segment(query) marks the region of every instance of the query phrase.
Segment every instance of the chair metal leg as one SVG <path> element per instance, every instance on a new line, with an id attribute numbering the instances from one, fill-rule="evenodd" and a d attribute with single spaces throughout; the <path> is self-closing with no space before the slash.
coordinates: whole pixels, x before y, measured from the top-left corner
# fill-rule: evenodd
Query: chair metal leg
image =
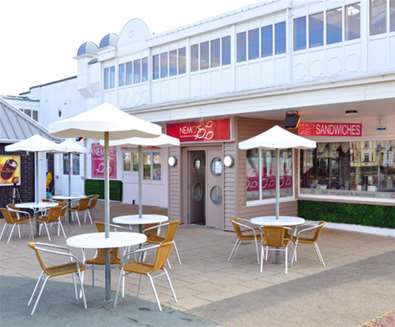
<path id="1" fill-rule="evenodd" d="M 42 271 L 39 276 L 34 288 L 34 289 L 28 302 L 28 306 L 30 306 L 33 299 L 36 291 L 41 280 L 44 272 Z"/>
<path id="2" fill-rule="evenodd" d="M 51 241 L 51 238 L 49 232 L 48 227 L 46 223 L 44 223 L 44 228 L 45 226 L 46 231 L 49 241 Z"/>
<path id="3" fill-rule="evenodd" d="M 260 264 L 260 271 L 262 274 L 263 270 L 263 262 L 265 255 L 264 247 L 262 244 L 261 249 Z"/>
<path id="4" fill-rule="evenodd" d="M 11 229 L 7 243 L 8 244 L 10 242 L 14 229 L 16 225 L 17 224 L 13 224 Z"/>
<path id="5" fill-rule="evenodd" d="M 158 295 L 152 278 L 150 274 L 148 272 L 147 275 L 148 276 L 154 293 L 157 303 L 159 310 L 160 311 L 162 311 L 162 309 Z"/>
<path id="6" fill-rule="evenodd" d="M 172 268 L 171 264 L 168 258 L 167 261 L 166 261 L 168 266 L 171 271 Z"/>
<path id="7" fill-rule="evenodd" d="M 287 275 L 288 271 L 288 247 L 289 246 L 285 247 L 285 272 Z"/>
<path id="8" fill-rule="evenodd" d="M 76 274 L 79 280 L 80 284 L 82 298 L 83 300 L 84 308 L 87 309 L 87 305 L 85 293 L 83 283 L 83 277 L 81 273 L 81 272 L 77 273 Z"/>
<path id="9" fill-rule="evenodd" d="M 21 239 L 21 234 L 20 225 L 17 225 L 17 227 L 19 239 Z"/>
<path id="10" fill-rule="evenodd" d="M 91 225 L 92 223 L 93 225 L 93 221 L 90 210 L 88 208 L 87 213 L 88 217 Z"/>
<path id="11" fill-rule="evenodd" d="M 181 261 L 178 249 L 175 241 L 173 239 L 173 243 L 175 251 L 179 264 L 181 264 Z"/>
<path id="12" fill-rule="evenodd" d="M 139 277 L 138 286 L 137 292 L 137 296 L 141 295 L 140 294 L 141 288 L 141 284 L 142 276 L 140 273 Z"/>
<path id="13" fill-rule="evenodd" d="M 65 238 L 67 238 L 63 225 L 60 219 L 59 219 L 58 223 L 58 227 L 60 227 L 60 231 L 61 230 L 64 237 Z"/>
<path id="14" fill-rule="evenodd" d="M 167 270 L 165 269 L 167 268 L 163 268 L 163 272 L 164 271 L 167 278 L 167 280 L 169 284 L 173 297 L 176 303 L 177 301 L 178 303 L 178 300 L 176 296 L 176 295 L 172 282 L 170 278 L 170 276 Z"/>
<path id="15" fill-rule="evenodd" d="M 240 241 L 237 238 L 236 240 L 233 247 L 227 260 L 229 263 L 233 257 L 235 253 L 236 248 L 238 245 Z"/>
<path id="16" fill-rule="evenodd" d="M 119 277 L 118 280 L 117 289 L 114 301 L 113 307 L 116 308 L 118 300 L 120 288 L 121 286 L 121 281 L 124 276 L 124 271 L 123 267 L 120 271 Z"/>
<path id="17" fill-rule="evenodd" d="M 269 248 L 270 247 L 266 246 L 265 261 L 268 261 Z"/>
<path id="18" fill-rule="evenodd" d="M 294 245 L 293 253 L 291 261 L 291 263 L 297 263 L 297 255 L 298 241 L 296 241 Z"/>
<path id="19" fill-rule="evenodd" d="M 41 288 L 34 305 L 30 315 L 32 316 L 35 312 L 37 305 L 41 297 L 46 284 L 49 278 L 49 276 L 47 276 L 44 280 L 42 284 Z"/>
<path id="20" fill-rule="evenodd" d="M 78 211 L 75 211 L 75 215 L 77 219 L 78 225 L 81 226 L 79 215 Z"/>
<path id="21" fill-rule="evenodd" d="M 255 246 L 256 250 L 257 260 L 258 265 L 260 264 L 259 249 L 258 242 L 255 238 Z"/>
<path id="22" fill-rule="evenodd" d="M 318 245 L 318 243 L 314 242 L 315 251 L 316 251 L 318 257 L 324 268 L 326 268 L 326 265 L 322 256 L 320 249 Z"/>
<path id="23" fill-rule="evenodd" d="M 95 266 L 93 265 L 91 265 L 92 277 L 92 286 L 94 289 L 95 285 Z"/>
<path id="24" fill-rule="evenodd" d="M 73 282 L 75 294 L 75 298 L 78 302 L 78 293 L 75 277 L 73 273 L 72 276 Z"/>
<path id="25" fill-rule="evenodd" d="M 0 240 L 1 240 L 6 229 L 8 225 L 9 224 L 5 223 L 4 224 L 2 231 L 0 235 Z"/>
<path id="26" fill-rule="evenodd" d="M 122 279 L 122 293 L 121 295 L 123 299 L 125 296 L 125 276 L 123 276 Z"/>
<path id="27" fill-rule="evenodd" d="M 30 229 L 30 233 L 31 233 L 32 240 L 34 240 L 34 230 L 33 225 L 31 220 L 29 220 Z"/>

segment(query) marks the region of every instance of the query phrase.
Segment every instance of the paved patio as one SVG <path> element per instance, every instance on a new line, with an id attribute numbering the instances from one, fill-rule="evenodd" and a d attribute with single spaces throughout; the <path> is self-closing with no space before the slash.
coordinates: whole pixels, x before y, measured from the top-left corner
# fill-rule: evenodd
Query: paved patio
<path id="1" fill-rule="evenodd" d="M 181 226 L 176 238 L 183 265 L 178 264 L 174 256 L 171 261 L 173 266 L 171 274 L 179 301 L 173 303 L 165 280 L 157 280 L 159 296 L 166 309 L 163 313 L 157 313 L 153 295 L 147 280 L 143 282 L 143 293 L 138 300 L 135 295 L 138 277 L 128 276 L 126 290 L 128 296 L 110 316 L 114 318 L 114 323 L 120 322 L 113 315 L 121 315 L 133 326 L 179 326 L 209 326 L 214 323 L 223 326 L 357 326 L 394 309 L 395 278 L 395 239 L 389 238 L 331 230 L 324 230 L 320 246 L 327 265 L 326 269 L 322 268 L 311 247 L 300 248 L 298 264 L 291 267 L 288 274 L 284 274 L 283 265 L 265 263 L 263 273 L 259 273 L 254 249 L 251 244 L 242 245 L 231 263 L 225 261 L 234 242 L 233 233 L 197 226 Z M 86 324 L 92 315 L 107 316 L 107 310 L 99 310 L 104 277 L 102 272 L 96 271 L 96 288 L 92 290 L 90 272 L 86 278 L 89 313 L 85 315 L 84 310 L 73 303 L 71 279 L 61 279 L 45 292 L 49 297 L 39 304 L 36 315 L 30 320 L 25 304 L 40 270 L 31 250 L 26 247 L 28 231 L 25 227 L 22 240 L 15 238 L 8 245 L 0 241 L 0 284 L 1 292 L 0 305 L 3 311 L 9 308 L 8 301 L 19 303 L 21 321 L 43 323 L 46 315 L 56 311 L 59 318 L 59 325 L 63 325 L 62 315 L 68 315 L 68 319 L 75 326 Z M 81 228 L 76 225 L 64 224 L 68 236 L 95 230 L 93 226 L 84 224 Z M 112 210 L 112 216 L 133 212 L 135 207 L 114 203 Z M 57 287 L 65 290 L 62 301 L 48 302 Z M 64 237 L 54 237 L 54 242 L 64 245 Z M 115 287 L 118 271 L 113 269 L 113 287 Z M 145 208 L 145 212 L 164 212 L 160 209 Z M 149 308 L 152 319 L 147 316 L 147 312 L 137 308 Z M 64 308 L 72 305 L 71 315 Z M 101 208 L 94 217 L 101 218 Z M 44 242 L 48 239 L 43 235 L 39 240 Z M 9 319 L 2 313 L 1 319 Z M 10 320 L 3 320 L 11 324 Z"/>

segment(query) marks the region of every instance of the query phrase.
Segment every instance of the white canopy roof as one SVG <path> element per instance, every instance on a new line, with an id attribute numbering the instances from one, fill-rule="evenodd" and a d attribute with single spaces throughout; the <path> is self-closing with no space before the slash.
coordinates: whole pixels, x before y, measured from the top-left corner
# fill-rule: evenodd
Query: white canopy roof
<path id="1" fill-rule="evenodd" d="M 74 141 L 70 139 L 64 141 L 59 145 L 61 146 L 64 153 L 87 153 L 89 152 L 87 148 Z"/>
<path id="2" fill-rule="evenodd" d="M 133 146 L 155 146 L 166 147 L 173 146 L 177 146 L 181 145 L 179 139 L 170 136 L 166 134 L 161 134 L 159 137 L 149 138 L 134 137 L 132 138 L 121 140 L 110 141 L 110 146 L 132 145 Z"/>
<path id="3" fill-rule="evenodd" d="M 161 135 L 161 126 L 143 120 L 128 114 L 116 107 L 108 103 L 104 103 L 94 108 L 70 118 L 55 122 L 49 125 L 49 132 L 53 135 L 66 138 L 77 137 L 83 137 L 100 140 L 104 138 L 104 132 L 109 132 L 109 138 L 113 140 L 124 139 L 132 137 L 153 137 Z"/>
<path id="4" fill-rule="evenodd" d="M 62 147 L 58 144 L 43 137 L 37 134 L 26 139 L 7 146 L 5 147 L 5 151 L 10 152 L 20 151 L 33 152 L 62 152 Z"/>
<path id="5" fill-rule="evenodd" d="M 239 143 L 239 149 L 246 150 L 255 148 L 276 149 L 289 149 L 293 148 L 302 149 L 309 149 L 316 148 L 316 142 L 292 133 L 284 129 L 277 125 L 264 132 L 251 138 L 246 140 Z"/>

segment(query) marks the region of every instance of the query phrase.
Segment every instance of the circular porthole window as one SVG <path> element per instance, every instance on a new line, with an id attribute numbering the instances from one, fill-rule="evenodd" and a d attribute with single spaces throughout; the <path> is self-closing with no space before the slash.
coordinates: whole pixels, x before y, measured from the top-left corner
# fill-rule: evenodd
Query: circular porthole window
<path id="1" fill-rule="evenodd" d="M 203 196 L 203 189 L 202 184 L 198 183 L 197 183 L 192 186 L 192 197 L 194 201 L 198 202 L 202 200 Z"/>
<path id="2" fill-rule="evenodd" d="M 219 176 L 222 174 L 223 168 L 223 164 L 221 159 L 217 157 L 216 157 L 212 159 L 210 166 L 211 171 L 214 176 Z"/>
<path id="3" fill-rule="evenodd" d="M 222 189 L 220 186 L 216 185 L 217 186 L 213 186 L 210 191 L 210 198 L 212 202 L 216 205 L 218 205 L 222 204 Z"/>

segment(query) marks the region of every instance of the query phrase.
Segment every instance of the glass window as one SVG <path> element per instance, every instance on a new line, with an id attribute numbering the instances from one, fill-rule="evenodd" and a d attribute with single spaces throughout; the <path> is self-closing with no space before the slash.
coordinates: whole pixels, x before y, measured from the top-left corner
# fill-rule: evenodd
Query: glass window
<path id="1" fill-rule="evenodd" d="M 68 175 L 70 170 L 69 165 L 70 167 L 69 162 L 69 155 L 68 153 L 64 153 L 63 156 L 63 173 L 64 175 Z"/>
<path id="2" fill-rule="evenodd" d="M 132 62 L 127 62 L 126 65 L 126 85 L 128 85 L 132 84 L 132 77 L 133 77 L 132 73 L 133 69 L 132 70 L 133 65 L 132 67 Z"/>
<path id="3" fill-rule="evenodd" d="M 209 43 L 207 40 L 206 42 L 200 43 L 200 70 L 206 69 L 209 68 Z"/>
<path id="4" fill-rule="evenodd" d="M 306 49 L 307 43 L 306 38 L 307 40 L 307 33 L 306 16 L 302 16 L 304 17 L 295 18 L 294 21 L 293 35 L 294 49 L 295 51 L 299 50 Z"/>
<path id="5" fill-rule="evenodd" d="M 199 70 L 199 45 L 197 44 L 191 46 L 191 72 Z"/>
<path id="6" fill-rule="evenodd" d="M 118 67 L 118 85 L 120 86 L 124 86 L 125 84 L 125 64 L 120 64 Z"/>
<path id="7" fill-rule="evenodd" d="M 153 156 L 152 175 L 152 179 L 158 181 L 162 180 L 161 179 L 161 168 L 160 153 L 158 152 L 153 152 L 152 156 Z"/>
<path id="8" fill-rule="evenodd" d="M 301 151 L 300 181 L 301 185 L 301 193 L 311 194 L 347 196 L 393 199 L 395 196 L 395 158 L 394 154 L 395 146 L 395 141 L 388 140 L 384 141 L 362 141 L 350 142 L 318 143 L 316 149 L 312 150 Z"/>
<path id="9" fill-rule="evenodd" d="M 168 52 L 164 52 L 160 54 L 160 77 L 163 78 L 168 76 Z"/>
<path id="10" fill-rule="evenodd" d="M 123 171 L 131 171 L 132 167 L 132 160 L 131 153 L 127 152 L 124 152 L 123 155 Z"/>
<path id="11" fill-rule="evenodd" d="M 275 54 L 281 54 L 286 52 L 286 26 L 285 22 L 275 23 Z"/>
<path id="12" fill-rule="evenodd" d="M 185 74 L 186 72 L 186 48 L 184 47 L 178 49 L 178 74 Z"/>
<path id="13" fill-rule="evenodd" d="M 170 76 L 174 76 L 177 75 L 177 50 L 173 50 L 169 52 L 169 74 Z"/>
<path id="14" fill-rule="evenodd" d="M 28 116 L 31 117 L 31 110 L 29 109 L 24 109 L 24 113 Z"/>
<path id="15" fill-rule="evenodd" d="M 132 157 L 132 169 L 134 172 L 138 172 L 139 168 L 139 159 L 138 152 L 133 152 Z"/>
<path id="16" fill-rule="evenodd" d="M 370 12 L 369 16 L 370 30 L 370 35 L 374 35 L 378 34 L 385 33 L 387 28 L 386 27 L 387 4 L 387 0 L 370 0 Z"/>
<path id="17" fill-rule="evenodd" d="M 152 180 L 157 181 L 161 180 L 161 170 L 160 153 L 155 151 L 153 152 L 144 152 L 143 157 L 143 179 L 148 180 Z"/>
<path id="18" fill-rule="evenodd" d="M 148 58 L 146 57 L 144 58 L 142 58 L 142 82 L 147 81 L 148 77 Z"/>
<path id="19" fill-rule="evenodd" d="M 151 178 L 152 160 L 152 154 L 150 153 L 144 153 L 143 156 L 143 179 L 148 180 L 152 179 Z"/>
<path id="20" fill-rule="evenodd" d="M 356 4 L 352 4 L 345 7 L 345 36 L 346 40 L 351 40 L 355 39 L 360 38 L 360 3 L 354 3 Z"/>
<path id="21" fill-rule="evenodd" d="M 309 48 L 313 47 L 322 46 L 323 44 L 324 21 L 324 17 L 323 12 L 322 12 L 310 15 L 309 16 Z"/>
<path id="22" fill-rule="evenodd" d="M 210 67 L 216 67 L 220 66 L 220 39 L 210 40 Z"/>
<path id="23" fill-rule="evenodd" d="M 221 57 L 221 61 L 222 65 L 229 65 L 231 62 L 231 41 L 230 36 L 225 36 L 227 37 L 222 37 L 221 42 L 222 49 Z"/>
<path id="24" fill-rule="evenodd" d="M 276 192 L 276 169 L 277 165 L 274 151 L 270 150 L 264 150 L 252 149 L 247 152 L 246 170 L 247 180 L 246 191 L 247 197 L 247 201 L 269 199 L 274 199 Z M 292 150 L 282 150 L 280 153 L 280 197 L 288 197 L 293 196 L 293 157 Z"/>
<path id="25" fill-rule="evenodd" d="M 153 70 L 152 75 L 153 73 L 153 78 L 154 80 L 159 78 L 159 55 L 154 55 L 153 58 L 153 63 L 152 68 Z"/>
<path id="26" fill-rule="evenodd" d="M 268 25 L 261 28 L 261 56 L 263 57 L 272 56 L 273 54 L 273 27 L 272 25 Z"/>
<path id="27" fill-rule="evenodd" d="M 237 33 L 237 62 L 241 62 L 246 61 L 246 32 L 240 32 L 242 33 Z"/>
<path id="28" fill-rule="evenodd" d="M 342 8 L 335 8 L 337 9 L 328 10 L 326 13 L 326 40 L 327 44 L 331 44 L 341 42 L 342 40 Z"/>
<path id="29" fill-rule="evenodd" d="M 257 29 L 249 30 L 248 33 L 248 60 L 259 58 L 259 28 L 255 28 Z"/>
<path id="30" fill-rule="evenodd" d="M 133 73 L 134 78 L 133 79 L 133 83 L 140 83 L 141 79 L 141 61 L 139 58 L 138 60 L 134 60 L 133 69 Z"/>
<path id="31" fill-rule="evenodd" d="M 80 155 L 78 154 L 72 154 L 72 174 L 75 175 L 80 175 Z"/>
<path id="32" fill-rule="evenodd" d="M 33 114 L 32 118 L 36 121 L 38 121 L 38 111 L 37 110 L 33 110 L 32 113 Z"/>
<path id="33" fill-rule="evenodd" d="M 390 0 L 390 32 L 395 31 L 395 0 Z"/>
<path id="34" fill-rule="evenodd" d="M 109 87 L 109 68 L 107 67 L 105 68 L 104 69 L 104 73 L 103 71 L 104 79 L 104 89 L 108 89 Z"/>
<path id="35" fill-rule="evenodd" d="M 109 72 L 110 73 L 109 80 L 109 88 L 114 88 L 115 86 L 115 66 L 111 66 Z"/>

